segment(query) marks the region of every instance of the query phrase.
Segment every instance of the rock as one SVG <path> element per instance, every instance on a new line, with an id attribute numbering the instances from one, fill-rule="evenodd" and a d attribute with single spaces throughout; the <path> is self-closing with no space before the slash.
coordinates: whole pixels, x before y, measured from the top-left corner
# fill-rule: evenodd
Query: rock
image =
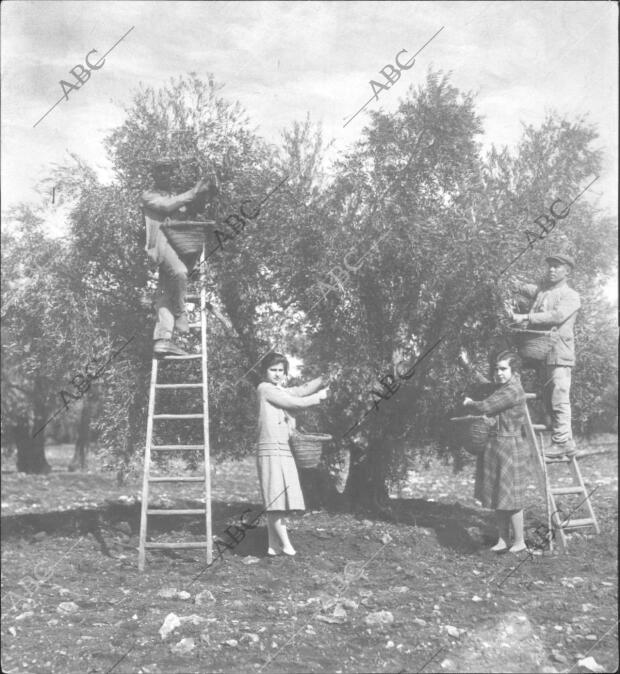
<path id="1" fill-rule="evenodd" d="M 246 642 L 253 644 L 253 643 L 257 643 L 259 642 L 259 638 L 258 634 L 252 633 L 245 633 L 240 637 L 240 641 L 241 643 Z"/>
<path id="2" fill-rule="evenodd" d="M 34 615 L 34 611 L 26 611 L 16 616 L 15 621 L 20 621 L 30 617 Z"/>
<path id="3" fill-rule="evenodd" d="M 379 537 L 380 542 L 386 545 L 390 543 L 393 540 L 389 533 L 386 533 Z"/>
<path id="4" fill-rule="evenodd" d="M 208 630 L 203 630 L 203 631 L 200 636 L 200 640 L 208 645 L 210 645 L 210 636 L 208 632 Z"/>
<path id="5" fill-rule="evenodd" d="M 157 596 L 162 598 L 169 599 L 173 599 L 177 597 L 177 589 L 175 588 L 163 588 L 157 592 Z"/>
<path id="6" fill-rule="evenodd" d="M 230 639 L 223 642 L 226 646 L 228 646 L 232 648 L 234 648 L 238 646 L 238 641 L 235 639 Z"/>
<path id="7" fill-rule="evenodd" d="M 71 614 L 77 612 L 79 609 L 78 605 L 73 602 L 61 602 L 57 608 L 57 612 L 64 614 Z"/>
<path id="8" fill-rule="evenodd" d="M 178 643 L 171 647 L 171 652 L 177 655 L 185 655 L 191 652 L 195 647 L 194 638 L 183 638 Z"/>
<path id="9" fill-rule="evenodd" d="M 41 532 L 37 532 L 33 537 L 35 541 L 40 541 L 44 539 L 47 535 L 48 534 L 44 531 L 39 531 Z"/>
<path id="10" fill-rule="evenodd" d="M 191 599 L 191 595 L 189 592 L 185 591 L 180 591 L 176 594 L 177 598 L 181 600 L 186 601 Z"/>
<path id="11" fill-rule="evenodd" d="M 605 672 L 606 668 L 598 664 L 595 659 L 591 656 L 578 660 L 578 666 L 583 667 L 587 669 L 592 672 L 599 673 Z"/>
<path id="12" fill-rule="evenodd" d="M 552 653 L 552 657 L 554 661 L 561 663 L 567 663 L 568 659 L 562 654 L 555 650 L 553 650 Z"/>
<path id="13" fill-rule="evenodd" d="M 196 614 L 192 614 L 188 616 L 179 616 L 180 624 L 182 625 L 184 624 L 201 625 L 209 621 L 207 618 Z"/>
<path id="14" fill-rule="evenodd" d="M 194 600 L 197 605 L 201 605 L 209 603 L 215 603 L 216 600 L 213 594 L 208 590 L 204 590 L 197 594 Z"/>
<path id="15" fill-rule="evenodd" d="M 347 618 L 347 613 L 345 609 L 340 605 L 337 605 L 334 610 L 332 615 L 336 618 L 340 618 L 345 619 Z"/>
<path id="16" fill-rule="evenodd" d="M 181 625 L 181 622 L 178 616 L 174 613 L 169 613 L 166 617 L 159 631 L 160 636 L 162 640 L 166 639 L 172 631 Z"/>
<path id="17" fill-rule="evenodd" d="M 448 626 L 445 626 L 446 632 L 451 636 L 455 638 L 459 638 L 461 634 L 462 634 L 466 631 L 450 625 L 446 625 Z"/>
<path id="18" fill-rule="evenodd" d="M 342 605 L 346 608 L 348 609 L 355 610 L 359 607 L 359 604 L 355 601 L 351 599 L 343 599 L 342 601 Z"/>
<path id="19" fill-rule="evenodd" d="M 260 562 L 260 559 L 256 557 L 250 555 L 243 558 L 242 561 L 243 564 L 248 565 L 255 564 Z"/>
<path id="20" fill-rule="evenodd" d="M 388 611 L 377 611 L 368 614 L 365 618 L 365 623 L 368 625 L 383 625 L 392 624 L 394 621 L 394 617 L 392 613 Z"/>
<path id="21" fill-rule="evenodd" d="M 426 626 L 427 624 L 427 622 L 423 619 L 419 618 L 415 618 L 411 621 L 417 625 L 422 626 Z"/>
<path id="22" fill-rule="evenodd" d="M 409 591 L 409 587 L 405 586 L 396 586 L 391 588 L 391 591 L 395 593 L 404 593 Z"/>
<path id="23" fill-rule="evenodd" d="M 456 665 L 452 659 L 446 658 L 440 664 L 441 669 L 446 669 L 450 671 L 456 671 Z"/>
<path id="24" fill-rule="evenodd" d="M 483 601 L 483 599 L 477 595 L 475 595 L 472 597 L 472 601 L 475 602 L 479 602 Z"/>
<path id="25" fill-rule="evenodd" d="M 320 614 L 316 616 L 316 619 L 322 622 L 328 623 L 331 624 L 341 624 L 345 621 L 341 618 L 332 616 L 326 616 Z"/>

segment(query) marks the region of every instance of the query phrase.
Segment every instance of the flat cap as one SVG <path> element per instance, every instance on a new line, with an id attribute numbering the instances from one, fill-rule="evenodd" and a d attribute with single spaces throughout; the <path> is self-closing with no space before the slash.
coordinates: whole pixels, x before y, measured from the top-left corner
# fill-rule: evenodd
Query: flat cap
<path id="1" fill-rule="evenodd" d="M 178 165 L 178 161 L 168 156 L 162 156 L 151 160 L 151 164 L 152 168 L 169 167 L 174 167 Z"/>
<path id="2" fill-rule="evenodd" d="M 551 260 L 562 262 L 560 263 L 566 264 L 573 268 L 575 267 L 575 262 L 573 257 L 567 254 L 561 253 L 557 253 L 546 257 L 546 262 L 553 261 Z"/>

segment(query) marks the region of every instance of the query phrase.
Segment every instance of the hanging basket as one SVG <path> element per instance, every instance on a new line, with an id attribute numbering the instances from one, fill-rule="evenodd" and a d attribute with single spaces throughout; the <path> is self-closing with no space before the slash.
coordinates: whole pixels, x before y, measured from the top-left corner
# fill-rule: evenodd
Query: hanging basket
<path id="1" fill-rule="evenodd" d="M 558 336 L 558 331 L 554 329 L 547 331 L 524 329 L 512 325 L 509 329 L 515 338 L 518 351 L 522 358 L 528 360 L 541 361 L 545 360 L 551 350 L 557 342 Z"/>
<path id="2" fill-rule="evenodd" d="M 317 467 L 321 458 L 323 443 L 332 439 L 332 435 L 317 433 L 303 433 L 295 429 L 291 429 L 289 440 L 292 452 L 298 467 L 304 469 Z"/>
<path id="3" fill-rule="evenodd" d="M 463 446 L 468 453 L 475 455 L 483 453 L 487 445 L 491 428 L 495 425 L 495 421 L 484 415 L 469 415 L 465 416 L 449 418 L 455 424 L 458 436 Z"/>
<path id="4" fill-rule="evenodd" d="M 200 254 L 204 243 L 207 231 L 216 223 L 212 221 L 171 221 L 167 219 L 160 226 L 170 244 L 177 254 L 181 257 Z"/>

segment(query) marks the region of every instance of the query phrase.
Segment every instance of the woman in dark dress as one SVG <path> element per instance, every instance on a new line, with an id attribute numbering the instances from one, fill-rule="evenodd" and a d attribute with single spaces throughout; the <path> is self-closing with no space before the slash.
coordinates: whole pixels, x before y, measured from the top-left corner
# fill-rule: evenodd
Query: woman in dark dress
<path id="1" fill-rule="evenodd" d="M 495 509 L 499 532 L 498 542 L 491 549 L 496 552 L 508 551 L 515 553 L 525 549 L 523 521 L 523 511 L 526 487 L 530 476 L 528 461 L 530 454 L 522 433 L 522 428 L 525 421 L 525 395 L 518 372 L 518 356 L 510 351 L 503 351 L 495 359 L 494 371 L 495 391 L 485 399 L 477 402 L 468 397 L 462 402 L 475 413 L 495 417 L 495 425 L 491 430 L 489 442 L 484 453 L 478 456 L 474 496 L 484 507 Z M 510 525 L 512 525 L 514 538 L 509 548 Z"/>

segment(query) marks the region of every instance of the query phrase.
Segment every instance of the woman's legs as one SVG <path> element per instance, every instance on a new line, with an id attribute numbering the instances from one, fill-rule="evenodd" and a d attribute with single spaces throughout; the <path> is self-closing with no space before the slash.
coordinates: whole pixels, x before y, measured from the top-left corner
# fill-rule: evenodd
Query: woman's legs
<path id="1" fill-rule="evenodd" d="M 510 515 L 510 521 L 512 525 L 513 533 L 513 543 L 510 549 L 510 552 L 519 552 L 525 549 L 526 547 L 524 540 L 524 522 L 523 509 L 516 511 L 508 511 Z"/>
<path id="2" fill-rule="evenodd" d="M 267 520 L 269 547 L 268 554 L 276 553 L 280 550 L 286 554 L 293 555 L 296 553 L 288 537 L 287 529 L 283 522 L 283 515 L 281 511 L 273 511 L 267 513 Z"/>
<path id="3" fill-rule="evenodd" d="M 504 510 L 496 510 L 496 519 L 499 533 L 498 542 L 491 549 L 496 552 L 499 552 L 508 549 L 508 545 L 507 542 L 509 538 L 509 512 Z"/>

